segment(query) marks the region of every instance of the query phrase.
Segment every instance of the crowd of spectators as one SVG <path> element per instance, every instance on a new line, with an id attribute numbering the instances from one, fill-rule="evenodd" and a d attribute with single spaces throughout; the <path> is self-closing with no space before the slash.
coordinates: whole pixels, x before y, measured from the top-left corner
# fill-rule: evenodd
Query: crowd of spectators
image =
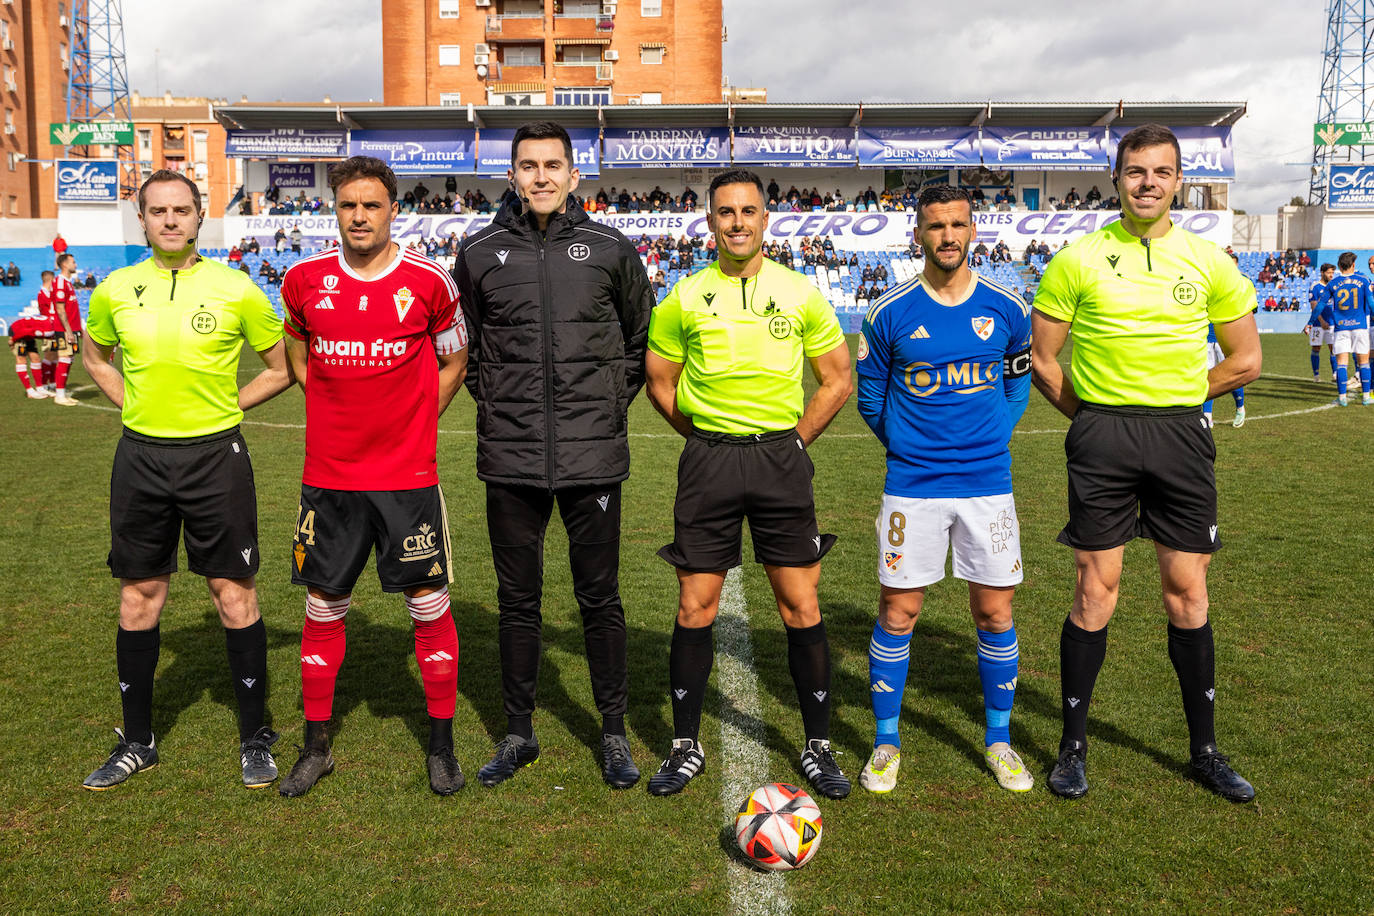
<path id="1" fill-rule="evenodd" d="M 1269 292 L 1262 305 L 1262 310 L 1268 312 L 1296 312 L 1303 308 L 1303 304 L 1298 296 L 1275 298 L 1274 294 Z"/>
<path id="2" fill-rule="evenodd" d="M 1276 253 L 1267 257 L 1256 277 L 1256 282 L 1263 286 L 1272 286 L 1280 291 L 1293 282 L 1308 279 L 1311 265 L 1310 256 L 1305 252 L 1299 254 L 1289 247 L 1281 256 Z"/>

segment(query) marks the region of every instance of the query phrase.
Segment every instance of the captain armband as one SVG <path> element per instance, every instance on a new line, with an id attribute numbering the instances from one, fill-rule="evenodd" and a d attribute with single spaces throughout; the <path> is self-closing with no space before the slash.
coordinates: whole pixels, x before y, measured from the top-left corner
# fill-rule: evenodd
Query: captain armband
<path id="1" fill-rule="evenodd" d="M 461 322 L 431 336 L 437 354 L 442 356 L 454 354 L 466 348 L 467 344 L 466 329 Z"/>
<path id="2" fill-rule="evenodd" d="M 1030 373 L 1032 367 L 1031 350 L 1029 346 L 1024 349 L 1004 356 L 1004 376 L 1010 378 L 1022 377 Z"/>

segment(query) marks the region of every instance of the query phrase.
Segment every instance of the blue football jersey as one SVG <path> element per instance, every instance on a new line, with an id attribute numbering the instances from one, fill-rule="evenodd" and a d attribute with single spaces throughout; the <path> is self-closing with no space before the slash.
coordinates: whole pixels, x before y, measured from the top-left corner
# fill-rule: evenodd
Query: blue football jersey
<path id="1" fill-rule="evenodd" d="M 1321 314 L 1339 331 L 1367 328 L 1370 308 L 1370 280 L 1362 273 L 1357 271 L 1349 275 L 1337 275 L 1328 286 L 1328 300 Z"/>
<path id="2" fill-rule="evenodd" d="M 1029 308 L 1018 294 L 979 276 L 967 300 L 955 306 L 946 305 L 929 296 L 920 277 L 892 289 L 873 304 L 863 322 L 858 357 L 858 407 L 866 422 L 887 448 L 886 494 L 907 497 L 966 497 L 1004 494 L 1012 492 L 1009 439 L 1029 399 L 1031 321 Z"/>
<path id="3" fill-rule="evenodd" d="M 1318 319 L 1326 303 L 1329 294 L 1328 285 L 1318 281 L 1311 286 L 1309 292 L 1309 303 L 1311 307 L 1311 312 L 1305 326 L 1320 326 Z"/>

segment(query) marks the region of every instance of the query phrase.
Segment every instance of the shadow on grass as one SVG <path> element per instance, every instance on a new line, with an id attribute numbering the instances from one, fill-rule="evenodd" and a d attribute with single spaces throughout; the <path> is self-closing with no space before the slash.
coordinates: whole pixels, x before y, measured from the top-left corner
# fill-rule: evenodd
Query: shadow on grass
<path id="1" fill-rule="evenodd" d="M 195 624 L 177 624 L 169 626 L 165 616 L 161 634 L 161 647 L 153 694 L 153 730 L 159 737 L 172 733 L 182 712 L 207 695 L 211 701 L 226 708 L 237 723 L 238 707 L 229 671 L 224 630 L 217 613 L 210 607 Z M 266 631 L 269 654 L 275 648 L 299 642 L 299 632 L 289 627 L 266 625 Z M 265 724 L 272 725 L 270 701 L 265 712 Z M 283 687 L 269 681 L 268 691 Z"/>

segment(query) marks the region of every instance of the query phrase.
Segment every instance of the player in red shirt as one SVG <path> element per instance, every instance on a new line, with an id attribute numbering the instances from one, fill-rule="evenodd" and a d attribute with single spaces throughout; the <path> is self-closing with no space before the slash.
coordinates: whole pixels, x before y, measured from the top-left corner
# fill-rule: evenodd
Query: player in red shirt
<path id="1" fill-rule="evenodd" d="M 402 592 L 415 626 L 415 646 L 430 719 L 428 766 L 431 789 L 442 796 L 456 792 L 465 782 L 453 752 L 452 721 L 456 703 L 458 641 L 446 590 L 451 577 L 447 523 L 437 475 L 437 421 L 461 384 L 467 363 L 465 324 L 459 311 L 457 288 L 448 273 L 428 258 L 391 242 L 390 225 L 398 212 L 395 175 L 382 161 L 356 156 L 332 167 L 329 176 L 343 246 L 298 262 L 287 271 L 282 285 L 288 357 L 306 396 L 306 448 L 302 492 L 292 554 L 292 580 L 309 588 L 300 654 L 306 730 L 300 758 L 278 787 L 282 795 L 301 796 L 334 768 L 327 731 L 338 670 L 345 655 L 345 617 L 356 580 L 374 547 L 383 592 Z"/>
<path id="2" fill-rule="evenodd" d="M 41 370 L 46 395 L 55 397 L 55 403 L 61 406 L 76 406 L 78 401 L 66 395 L 66 382 L 71 366 L 73 354 L 77 351 L 82 327 L 76 289 L 72 280 L 76 272 L 76 257 L 66 251 L 56 257 L 57 274 L 47 271 L 42 272 L 43 287 L 37 297 L 40 313 L 56 318 L 62 329 L 62 333 L 50 339 L 48 348 L 43 355 Z"/>
<path id="3" fill-rule="evenodd" d="M 45 297 L 44 291 L 39 292 L 40 316 L 20 317 L 10 324 L 9 330 L 11 345 L 16 361 L 16 371 L 29 399 L 42 399 L 48 396 L 41 380 L 41 371 L 38 361 L 45 340 L 51 339 L 57 325 L 51 315 L 41 313 Z M 44 271 L 45 286 L 52 276 L 52 272 Z"/>

